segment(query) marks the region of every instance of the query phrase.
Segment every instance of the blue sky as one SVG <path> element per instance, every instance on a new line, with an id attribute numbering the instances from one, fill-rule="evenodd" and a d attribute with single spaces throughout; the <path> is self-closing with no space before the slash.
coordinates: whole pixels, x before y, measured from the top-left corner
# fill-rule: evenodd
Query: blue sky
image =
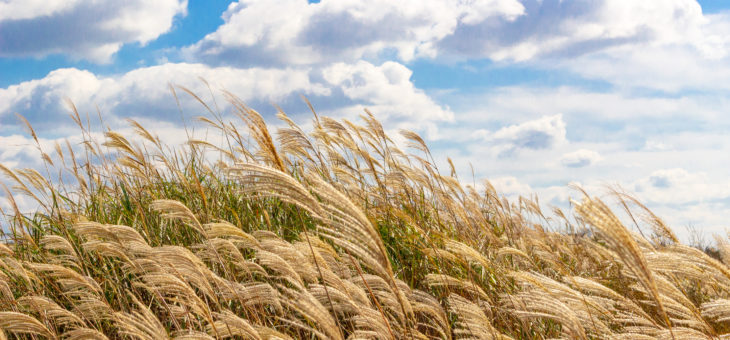
<path id="1" fill-rule="evenodd" d="M 83 113 L 95 114 L 98 107 L 107 125 L 125 131 L 124 118 L 132 117 L 155 128 L 160 136 L 173 143 L 182 143 L 180 116 L 167 83 L 182 85 L 202 94 L 209 93 L 198 77 L 208 80 L 215 91 L 227 88 L 275 122 L 271 103 L 278 103 L 296 120 L 306 126 L 310 119 L 299 95 L 307 95 L 320 113 L 337 118 L 355 119 L 367 107 L 393 132 L 406 127 L 422 134 L 442 162 L 449 155 L 469 180 L 471 163 L 479 180 L 487 179 L 509 197 L 538 193 L 541 203 L 564 206 L 575 193 L 566 185 L 575 181 L 597 195 L 605 184 L 619 184 L 636 195 L 685 237 L 685 226 L 692 225 L 708 234 L 725 232 L 730 211 L 730 118 L 730 5 L 725 1 L 666 0 L 658 1 L 582 0 L 385 1 L 328 0 L 312 3 L 302 0 L 256 1 L 179 0 L 127 1 L 0 0 L 0 162 L 9 166 L 37 166 L 33 147 L 13 113 L 22 113 L 36 127 L 45 145 L 78 137 L 63 100 L 70 97 Z M 188 98 L 181 101 L 187 118 L 204 113 L 201 107 Z"/>

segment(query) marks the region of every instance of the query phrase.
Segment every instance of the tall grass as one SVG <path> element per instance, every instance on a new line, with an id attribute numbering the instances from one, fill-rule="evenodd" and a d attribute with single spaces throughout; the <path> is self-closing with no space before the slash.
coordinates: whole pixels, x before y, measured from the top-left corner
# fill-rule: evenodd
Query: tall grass
<path id="1" fill-rule="evenodd" d="M 38 144 L 47 175 L 31 169 L 0 168 L 5 175 L 11 208 L 5 212 L 4 242 L 0 244 L 0 339 L 208 339 L 228 338 L 267 339 L 321 338 L 344 339 L 533 339 L 556 338 L 587 339 L 700 339 L 721 337 L 730 331 L 730 257 L 714 257 L 680 242 L 663 222 L 632 197 L 614 189 L 612 196 L 629 218 L 622 222 L 603 201 L 585 194 L 571 212 L 544 213 L 534 199 L 509 203 L 487 183 L 482 191 L 459 182 L 454 168 L 441 172 L 423 139 L 413 132 L 401 131 L 410 148 L 401 151 L 370 112 L 361 116 L 362 124 L 314 115 L 312 132 L 306 132 L 280 111 L 283 127 L 272 133 L 260 115 L 229 93 L 225 94 L 238 118 L 227 122 L 215 111 L 198 119 L 222 136 L 222 144 L 193 139 L 181 147 L 170 147 L 136 121 L 128 121 L 137 135 L 132 138 L 110 130 L 98 141 L 78 112 L 71 114 L 85 137 L 80 149 L 68 143 L 55 146 L 53 158 Z M 19 194 L 32 198 L 40 208 L 34 214 L 22 214 L 14 199 Z M 725 242 L 718 242 L 721 255 L 729 253 Z"/>

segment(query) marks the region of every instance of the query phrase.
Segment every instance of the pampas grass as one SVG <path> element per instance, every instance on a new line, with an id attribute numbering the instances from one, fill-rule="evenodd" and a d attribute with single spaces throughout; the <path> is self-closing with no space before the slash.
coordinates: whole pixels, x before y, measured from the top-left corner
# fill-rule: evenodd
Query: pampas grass
<path id="1" fill-rule="evenodd" d="M 220 136 L 221 144 L 199 138 L 177 147 L 165 145 L 155 132 L 130 119 L 133 136 L 110 130 L 98 141 L 72 105 L 72 118 L 81 129 L 81 144 L 55 144 L 53 157 L 43 151 L 30 124 L 23 120 L 38 147 L 47 175 L 32 169 L 13 169 L 0 164 L 9 209 L 4 211 L 3 240 L 0 244 L 0 339 L 342 339 L 678 339 L 727 337 L 730 332 L 730 272 L 727 239 L 717 236 L 717 251 L 682 244 L 670 227 L 632 196 L 614 187 L 607 191 L 627 218 L 622 221 L 605 202 L 584 193 L 572 212 L 553 209 L 554 217 L 544 212 L 536 196 L 508 202 L 487 181 L 481 190 L 461 182 L 451 161 L 446 172 L 439 169 L 425 141 L 414 131 L 400 131 L 406 145 L 397 145 L 370 111 L 361 116 L 361 123 L 318 116 L 315 111 L 310 132 L 278 110 L 283 126 L 273 133 L 263 116 L 226 91 L 235 121 L 230 121 L 192 92 L 181 87 L 211 114 L 197 119 Z M 14 198 L 19 194 L 37 202 L 38 211 L 23 215 Z"/>

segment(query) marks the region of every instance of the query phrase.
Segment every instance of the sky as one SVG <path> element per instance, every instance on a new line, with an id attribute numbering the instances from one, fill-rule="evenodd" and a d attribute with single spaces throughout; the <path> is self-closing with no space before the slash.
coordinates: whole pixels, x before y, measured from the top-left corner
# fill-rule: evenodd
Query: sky
<path id="1" fill-rule="evenodd" d="M 307 127 L 312 118 L 300 96 L 305 95 L 321 115 L 355 120 L 368 107 L 392 134 L 403 128 L 421 133 L 442 165 L 450 156 L 463 182 L 487 180 L 508 197 L 537 194 L 542 205 L 567 206 L 570 197 L 581 197 L 567 185 L 575 182 L 599 197 L 607 185 L 619 185 L 635 195 L 686 239 L 689 227 L 706 235 L 725 234 L 730 220 L 730 5 L 724 0 L 671 0 L 639 1 L 607 0 L 368 0 L 273 0 L 269 1 L 169 0 L 146 1 L 54 0 L 0 0 L 0 163 L 10 167 L 40 167 L 35 146 L 14 113 L 20 113 L 30 121 L 48 150 L 57 141 L 78 141 L 80 133 L 70 118 L 66 98 L 72 100 L 82 114 L 101 115 L 106 127 L 129 130 L 124 118 L 134 118 L 174 145 L 183 143 L 183 121 L 204 114 L 204 109 L 190 97 L 181 96 L 182 118 L 168 84 L 183 86 L 226 108 L 220 90 L 232 91 L 276 126 L 274 103 L 280 106 L 297 122 Z M 210 83 L 212 94 L 201 79 Z"/>

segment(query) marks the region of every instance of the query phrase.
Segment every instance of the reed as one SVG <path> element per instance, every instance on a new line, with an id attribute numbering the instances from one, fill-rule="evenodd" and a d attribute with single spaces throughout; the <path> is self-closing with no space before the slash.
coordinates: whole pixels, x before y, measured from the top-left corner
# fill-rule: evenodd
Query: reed
<path id="1" fill-rule="evenodd" d="M 370 112 L 361 116 L 362 124 L 315 115 L 309 132 L 279 111 L 284 126 L 273 132 L 260 114 L 226 91 L 235 121 L 229 120 L 187 89 L 211 114 L 197 120 L 222 137 L 223 144 L 197 139 L 173 148 L 136 121 L 128 120 L 134 136 L 107 130 L 98 141 L 74 107 L 72 117 L 84 136 L 80 147 L 55 145 L 53 158 L 42 149 L 32 126 L 22 119 L 38 146 L 45 170 L 13 169 L 0 165 L 10 209 L 5 211 L 0 248 L 0 339 L 301 339 L 533 339 L 556 338 L 587 339 L 698 339 L 730 337 L 730 272 L 726 239 L 719 238 L 716 252 L 683 245 L 668 226 L 635 198 L 613 187 L 608 192 L 629 219 L 622 222 L 602 200 L 585 195 L 572 212 L 553 210 L 563 227 L 558 231 L 547 227 L 549 218 L 534 197 L 508 202 L 487 182 L 481 192 L 459 180 L 452 162 L 445 173 L 438 167 L 425 141 L 413 131 L 401 131 L 408 150 L 401 150 Z M 37 202 L 38 211 L 22 215 L 14 197 L 21 194 Z"/>

